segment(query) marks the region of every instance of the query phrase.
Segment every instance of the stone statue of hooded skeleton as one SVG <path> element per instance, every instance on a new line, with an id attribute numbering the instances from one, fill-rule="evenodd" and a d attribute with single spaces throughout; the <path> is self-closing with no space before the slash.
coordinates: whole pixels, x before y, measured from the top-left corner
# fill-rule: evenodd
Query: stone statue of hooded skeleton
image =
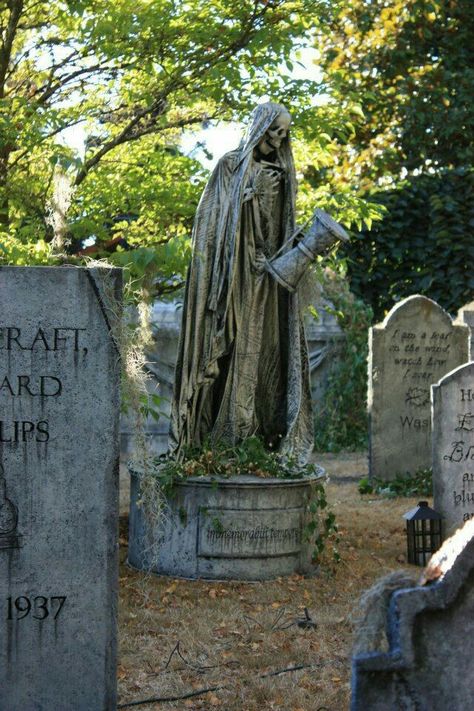
<path id="1" fill-rule="evenodd" d="M 288 293 L 265 269 L 266 262 L 278 251 L 290 249 L 296 229 L 295 220 L 296 178 L 288 131 L 290 118 L 284 106 L 269 102 L 255 107 L 247 133 L 238 149 L 225 154 L 214 170 L 200 200 L 193 228 L 193 254 L 187 277 L 170 428 L 170 450 L 178 456 L 186 445 L 199 446 L 207 438 L 234 444 L 252 435 L 260 435 L 269 447 L 305 460 L 312 449 L 313 431 L 307 347 L 296 293 Z"/>

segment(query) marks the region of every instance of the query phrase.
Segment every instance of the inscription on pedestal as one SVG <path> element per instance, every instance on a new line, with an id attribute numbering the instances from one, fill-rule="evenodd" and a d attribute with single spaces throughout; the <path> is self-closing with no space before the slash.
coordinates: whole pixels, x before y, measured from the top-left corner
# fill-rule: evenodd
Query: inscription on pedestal
<path id="1" fill-rule="evenodd" d="M 214 509 L 200 511 L 199 524 L 198 555 L 204 557 L 237 558 L 248 558 L 271 557 L 286 555 L 295 555 L 300 553 L 302 540 L 302 509 L 297 509 L 274 512 L 250 510 L 233 511 Z"/>

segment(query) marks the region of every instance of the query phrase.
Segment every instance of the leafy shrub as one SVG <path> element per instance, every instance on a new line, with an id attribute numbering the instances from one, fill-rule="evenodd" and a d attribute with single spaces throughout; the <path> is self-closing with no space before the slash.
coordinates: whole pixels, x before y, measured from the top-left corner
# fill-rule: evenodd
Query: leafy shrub
<path id="1" fill-rule="evenodd" d="M 432 468 L 426 468 L 419 470 L 410 476 L 397 475 L 393 481 L 386 481 L 375 478 L 371 480 L 364 478 L 360 480 L 358 487 L 359 493 L 363 495 L 368 494 L 379 494 L 388 498 L 403 497 L 426 496 L 432 496 L 433 492 L 432 479 Z"/>
<path id="2" fill-rule="evenodd" d="M 305 477 L 318 475 L 318 467 L 314 464 L 303 465 L 295 458 L 281 455 L 274 451 L 269 451 L 259 437 L 252 436 L 235 445 L 230 445 L 223 443 L 206 441 L 202 447 L 190 447 L 184 450 L 182 457 L 177 460 L 173 456 L 163 455 L 157 460 L 156 475 L 164 492 L 169 495 L 173 493 L 173 489 L 176 482 L 182 481 L 189 477 L 197 477 L 204 476 L 224 478 L 241 475 L 252 475 L 262 478 L 300 479 Z"/>

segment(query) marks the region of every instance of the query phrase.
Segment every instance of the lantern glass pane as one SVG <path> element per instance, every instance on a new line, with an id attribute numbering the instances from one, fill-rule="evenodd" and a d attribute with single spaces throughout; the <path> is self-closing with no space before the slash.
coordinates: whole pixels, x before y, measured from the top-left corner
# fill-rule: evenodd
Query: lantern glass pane
<path id="1" fill-rule="evenodd" d="M 431 556 L 441 545 L 441 521 L 434 519 L 416 519 L 407 521 L 407 545 L 408 561 L 413 564 L 420 565 L 426 565 Z"/>

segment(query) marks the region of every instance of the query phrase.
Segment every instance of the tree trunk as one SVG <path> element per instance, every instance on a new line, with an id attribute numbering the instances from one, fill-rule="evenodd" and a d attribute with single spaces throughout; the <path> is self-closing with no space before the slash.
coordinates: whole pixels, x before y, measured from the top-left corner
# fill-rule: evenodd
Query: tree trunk
<path id="1" fill-rule="evenodd" d="M 0 35 L 0 99 L 3 99 L 5 95 L 5 83 L 12 53 L 13 45 L 17 30 L 19 21 L 24 9 L 24 0 L 10 0 L 8 4 L 9 16 L 8 21 L 4 29 Z M 11 148 L 2 144 L 0 139 L 0 229 L 8 229 L 9 225 L 8 175 L 9 159 Z"/>
<path id="2" fill-rule="evenodd" d="M 8 230 L 9 224 L 9 203 L 7 191 L 8 185 L 8 170 L 9 150 L 5 147 L 0 148 L 0 230 Z"/>

